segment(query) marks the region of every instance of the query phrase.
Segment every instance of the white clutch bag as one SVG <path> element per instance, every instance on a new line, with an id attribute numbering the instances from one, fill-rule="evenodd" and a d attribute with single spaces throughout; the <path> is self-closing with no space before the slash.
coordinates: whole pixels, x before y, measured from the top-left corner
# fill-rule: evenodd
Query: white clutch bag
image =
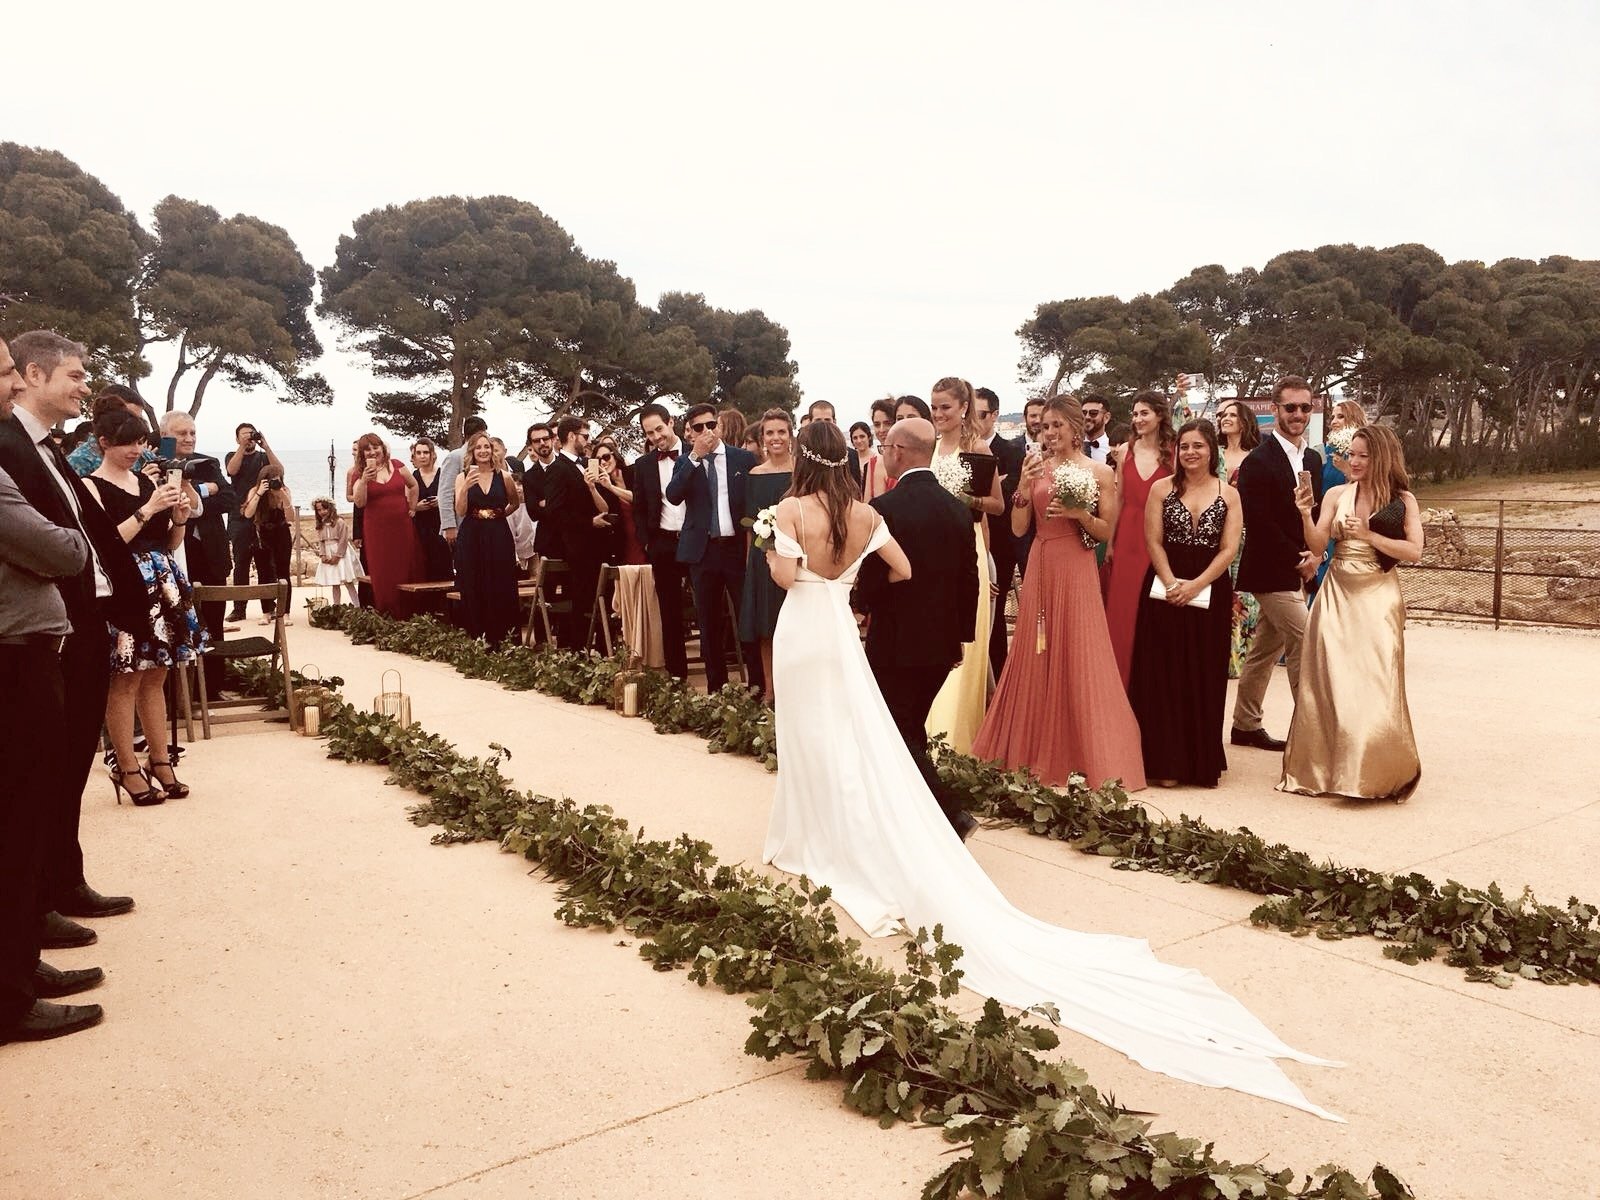
<path id="1" fill-rule="evenodd" d="M 1206 585 L 1187 602 L 1186 606 L 1208 609 L 1211 597 L 1211 585 Z M 1159 576 L 1153 577 L 1149 595 L 1152 599 L 1164 601 L 1168 591 Z"/>

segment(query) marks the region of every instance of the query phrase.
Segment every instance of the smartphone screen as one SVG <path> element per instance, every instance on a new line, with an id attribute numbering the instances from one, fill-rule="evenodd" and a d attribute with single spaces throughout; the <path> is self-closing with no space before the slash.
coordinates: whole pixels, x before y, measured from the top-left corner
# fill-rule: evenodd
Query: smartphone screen
<path id="1" fill-rule="evenodd" d="M 158 455 L 162 460 L 169 460 L 176 457 L 176 440 L 172 437 L 162 437 L 159 442 Z"/>

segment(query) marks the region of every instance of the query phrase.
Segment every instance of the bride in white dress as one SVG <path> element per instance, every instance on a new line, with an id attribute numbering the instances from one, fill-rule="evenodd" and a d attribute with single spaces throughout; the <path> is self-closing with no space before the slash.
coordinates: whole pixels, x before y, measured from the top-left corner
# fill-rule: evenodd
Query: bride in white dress
<path id="1" fill-rule="evenodd" d="M 1065 1026 L 1116 1049 L 1146 1068 L 1197 1084 L 1229 1088 L 1281 1102 L 1334 1121 L 1342 1119 L 1309 1101 L 1273 1060 L 1283 1058 L 1322 1067 L 1340 1065 L 1292 1049 L 1201 972 L 1161 963 L 1142 939 L 1076 932 L 1043 923 L 1014 908 L 972 858 L 939 808 L 905 748 L 871 673 L 849 605 L 850 589 L 869 554 L 883 556 L 893 582 L 910 577 L 910 564 L 875 510 L 852 498 L 842 434 L 832 425 L 814 422 L 801 431 L 791 494 L 780 503 L 770 562 L 774 579 L 787 590 L 774 638 L 773 657 L 779 770 L 763 861 L 830 887 L 835 900 L 873 938 L 943 924 L 945 940 L 962 947 L 963 986 L 1017 1008 L 1053 1003 Z"/>

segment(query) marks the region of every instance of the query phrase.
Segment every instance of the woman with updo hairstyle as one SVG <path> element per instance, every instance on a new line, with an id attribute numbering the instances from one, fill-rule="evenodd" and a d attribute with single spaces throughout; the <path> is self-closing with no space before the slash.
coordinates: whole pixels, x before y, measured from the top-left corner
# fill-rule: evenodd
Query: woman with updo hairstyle
<path id="1" fill-rule="evenodd" d="M 762 510 L 776 506 L 789 491 L 794 474 L 794 433 L 792 413 L 780 408 L 767 409 L 752 430 L 760 435 L 762 452 L 758 464 L 747 474 L 743 523 L 752 524 Z M 786 592 L 773 581 L 764 550 L 752 542 L 746 564 L 739 615 L 739 640 L 744 645 L 758 645 L 764 671 L 764 702 L 773 703 L 772 642 Z"/>
<path id="2" fill-rule="evenodd" d="M 1139 728 L 1116 672 L 1091 544 L 1105 538 L 1117 521 L 1117 495 L 1112 468 L 1089 459 L 1083 450 L 1084 424 L 1081 407 L 1074 397 L 1062 393 L 1045 402 L 1039 450 L 1025 459 L 1011 510 L 1011 530 L 1016 537 L 1033 528 L 1035 539 L 1019 595 L 1016 631 L 992 704 L 973 745 L 972 755 L 1016 769 L 1028 767 L 1045 783 L 1062 787 L 1076 771 L 1093 787 L 1117 779 L 1131 792 L 1145 786 Z M 1069 464 L 1093 475 L 1101 494 L 1094 511 L 1065 508 L 1055 495 L 1053 472 Z"/>
<path id="3" fill-rule="evenodd" d="M 932 414 L 928 404 L 919 397 L 912 395 L 906 395 L 897 398 L 894 403 L 894 420 L 897 422 L 914 416 L 931 422 Z"/>
<path id="4" fill-rule="evenodd" d="M 111 777 L 119 804 L 124 791 L 136 806 L 148 806 L 190 794 L 173 772 L 171 760 L 156 757 L 155 745 L 163 743 L 168 720 L 163 688 L 168 670 L 195 662 L 208 640 L 197 614 L 188 580 L 175 556 L 197 497 L 189 485 L 156 480 L 134 468 L 147 447 L 149 429 L 144 420 L 119 407 L 105 411 L 94 423 L 95 446 L 102 459 L 87 481 L 91 495 L 98 501 L 126 544 L 146 586 L 149 626 L 136 631 L 111 626 L 112 670 L 105 721 L 115 756 Z M 136 713 L 151 748 L 146 770 L 139 765 L 135 749 L 134 722 Z"/>
<path id="5" fill-rule="evenodd" d="M 975 641 L 964 645 L 962 662 L 952 671 L 934 701 L 926 727 L 930 737 L 943 735 L 956 753 L 969 753 L 985 714 L 992 680 L 988 649 L 991 635 L 994 605 L 990 587 L 994 574 L 988 549 L 986 515 L 999 515 L 1005 512 L 998 463 L 983 496 L 963 492 L 958 496 L 974 514 L 974 552 L 977 557 L 980 581 Z M 933 459 L 934 474 L 939 475 L 941 461 L 964 453 L 993 457 L 991 449 L 981 441 L 976 425 L 974 392 L 967 380 L 947 376 L 933 385 L 929 408 L 938 438 Z"/>
<path id="6" fill-rule="evenodd" d="M 1144 391 L 1135 396 L 1131 411 L 1132 432 L 1122 448 L 1117 467 L 1120 514 L 1106 554 L 1107 574 L 1105 600 L 1108 623 L 1121 680 L 1126 688 L 1130 675 L 1134 640 L 1142 585 L 1150 565 L 1143 518 L 1150 492 L 1157 480 L 1172 476 L 1177 438 L 1171 423 L 1171 409 L 1167 398 L 1157 391 Z"/>

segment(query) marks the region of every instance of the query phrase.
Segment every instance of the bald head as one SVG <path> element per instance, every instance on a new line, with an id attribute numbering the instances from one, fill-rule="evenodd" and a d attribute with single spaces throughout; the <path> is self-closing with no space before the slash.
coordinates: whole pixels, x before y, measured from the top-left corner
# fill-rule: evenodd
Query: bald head
<path id="1" fill-rule="evenodd" d="M 911 469 L 928 467 L 931 461 L 936 439 L 935 429 L 929 421 L 920 417 L 909 417 L 895 423 L 886 434 L 880 448 L 888 474 L 896 478 Z"/>

